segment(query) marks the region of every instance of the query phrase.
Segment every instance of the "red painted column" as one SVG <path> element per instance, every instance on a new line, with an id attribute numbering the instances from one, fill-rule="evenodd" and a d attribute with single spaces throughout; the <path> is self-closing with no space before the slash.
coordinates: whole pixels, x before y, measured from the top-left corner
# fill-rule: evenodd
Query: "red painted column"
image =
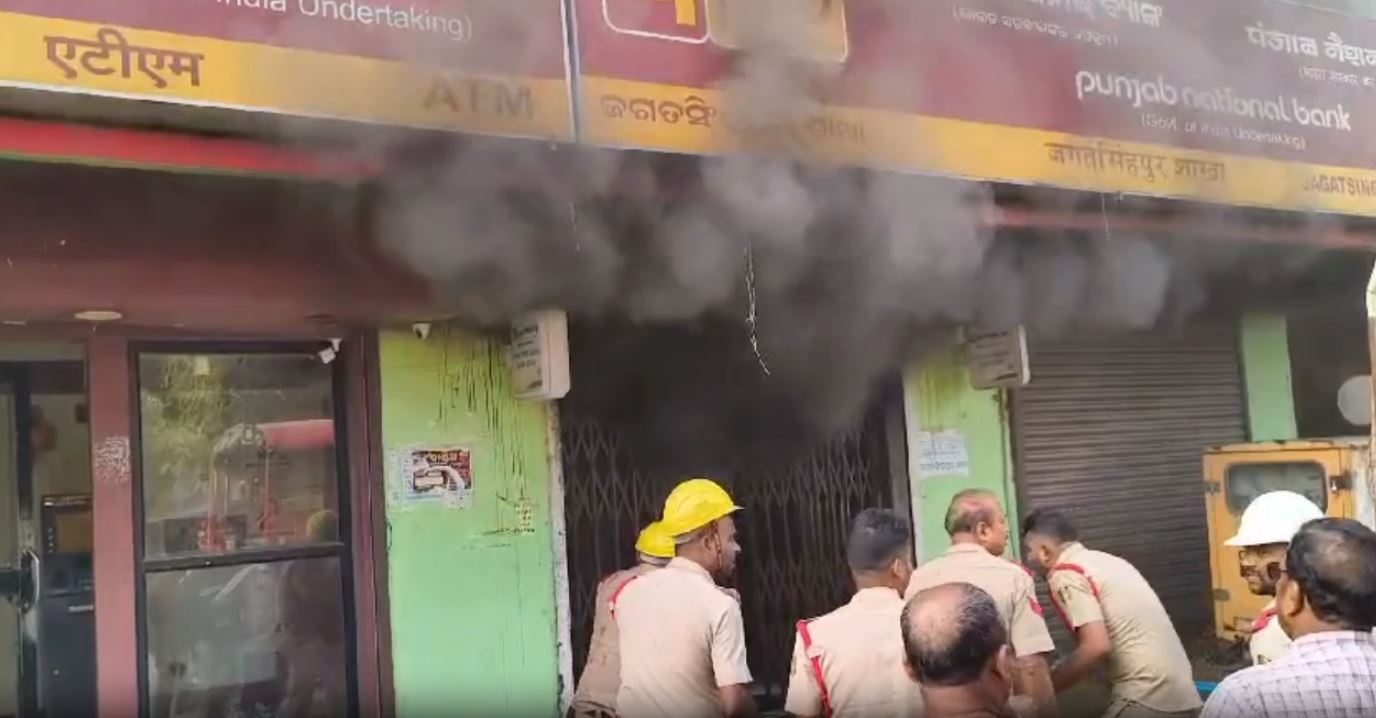
<path id="1" fill-rule="evenodd" d="M 88 342 L 89 397 L 93 471 L 94 575 L 97 669 L 97 705 L 101 718 L 123 718 L 137 716 L 139 704 L 138 665 L 142 659 L 137 650 L 136 585 L 138 578 L 135 550 L 134 499 L 132 448 L 132 377 L 127 342 L 120 338 L 99 337 Z"/>
<path id="2" fill-rule="evenodd" d="M 352 511 L 352 538 L 358 681 L 357 690 L 359 715 L 389 718 L 394 715 L 387 574 L 384 505 L 382 481 L 383 472 L 378 421 L 379 402 L 378 351 L 376 334 L 370 332 L 351 339 L 345 346 L 347 443 L 350 472 L 349 482 Z"/>

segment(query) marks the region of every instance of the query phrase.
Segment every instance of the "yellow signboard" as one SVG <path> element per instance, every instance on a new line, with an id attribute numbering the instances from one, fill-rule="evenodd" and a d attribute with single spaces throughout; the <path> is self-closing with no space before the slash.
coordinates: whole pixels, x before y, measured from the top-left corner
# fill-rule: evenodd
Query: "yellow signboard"
<path id="1" fill-rule="evenodd" d="M 921 167 L 923 172 L 976 179 L 1050 185 L 1076 189 L 1193 198 L 1219 203 L 1376 216 L 1376 172 L 1366 169 L 1293 162 L 1106 139 L 1010 126 L 855 108 L 827 108 L 808 121 L 771 131 L 770 138 L 733 128 L 722 94 L 717 91 L 601 78 L 583 78 L 582 93 L 596 100 L 584 115 L 583 134 L 588 142 L 617 146 L 655 147 L 683 153 L 718 154 L 773 147 L 816 160 L 841 165 L 859 165 L 903 171 Z"/>
<path id="2" fill-rule="evenodd" d="M 573 139 L 568 83 L 563 72 L 509 74 L 453 70 L 403 59 L 227 39 L 110 24 L 0 11 L 0 85 L 164 101 L 193 105 L 491 134 L 563 139 Z"/>

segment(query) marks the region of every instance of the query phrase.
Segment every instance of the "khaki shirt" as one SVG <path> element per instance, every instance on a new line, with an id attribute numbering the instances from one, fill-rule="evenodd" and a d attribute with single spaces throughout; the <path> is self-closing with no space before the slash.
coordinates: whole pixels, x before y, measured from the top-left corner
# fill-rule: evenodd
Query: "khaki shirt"
<path id="1" fill-rule="evenodd" d="M 884 587 L 860 590 L 847 605 L 808 623 L 807 627 L 812 640 L 811 650 L 805 649 L 801 634 L 795 641 L 785 711 L 796 716 L 823 716 L 824 709 L 812 658 L 816 657 L 820 662 L 823 680 L 833 715 L 842 718 L 916 718 L 922 715 L 921 689 L 907 674 L 903 664 L 904 650 L 900 628 L 900 617 L 905 604 L 898 592 Z"/>
<path id="2" fill-rule="evenodd" d="M 722 715 L 717 688 L 753 682 L 747 663 L 743 620 L 738 602 L 716 585 L 708 572 L 696 563 L 677 557 L 666 568 L 636 579 L 622 591 L 613 608 L 620 636 L 621 684 L 617 700 L 618 713 L 627 718 L 703 718 Z"/>
<path id="3" fill-rule="evenodd" d="M 576 716 L 597 712 L 614 714 L 620 683 L 620 658 L 619 635 L 616 623 L 611 616 L 611 598 L 628 582 L 660 568 L 652 565 L 640 564 L 634 567 L 611 574 L 598 585 L 595 598 L 593 628 L 587 659 L 571 705 Z"/>
<path id="4" fill-rule="evenodd" d="M 1249 641 L 1249 651 L 1254 664 L 1261 665 L 1275 661 L 1288 650 L 1292 642 L 1289 636 L 1285 633 L 1276 617 L 1276 604 L 1274 600 L 1267 604 L 1262 614 L 1254 623 Z"/>
<path id="5" fill-rule="evenodd" d="M 1065 547 L 1058 563 L 1047 577 L 1053 600 L 1072 630 L 1096 621 L 1104 623 L 1111 642 L 1108 671 L 1114 698 L 1131 701 L 1160 712 L 1190 711 L 1202 706 L 1193 678 L 1190 661 L 1166 611 L 1152 587 L 1131 564 L 1113 555 L 1087 549 L 1078 542 Z"/>
<path id="6" fill-rule="evenodd" d="M 1023 657 L 1054 652 L 1054 644 L 1042 615 L 1042 608 L 1036 596 L 1034 579 L 1022 566 L 991 554 L 977 544 L 956 544 L 941 556 L 921 566 L 914 572 L 906 594 L 908 598 L 922 590 L 950 583 L 965 582 L 982 589 L 994 599 L 1009 635 L 1015 654 Z"/>

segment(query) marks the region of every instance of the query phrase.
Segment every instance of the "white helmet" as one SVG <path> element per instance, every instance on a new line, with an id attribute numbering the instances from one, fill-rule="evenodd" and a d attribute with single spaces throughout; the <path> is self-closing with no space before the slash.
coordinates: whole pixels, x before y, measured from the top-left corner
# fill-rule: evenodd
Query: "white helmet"
<path id="1" fill-rule="evenodd" d="M 1238 534 L 1225 542 L 1226 546 L 1239 547 L 1259 546 L 1273 544 L 1288 544 L 1304 524 L 1312 520 L 1323 518 L 1324 514 L 1316 505 L 1298 493 L 1287 491 L 1275 491 L 1263 494 L 1252 501 L 1242 514 Z"/>

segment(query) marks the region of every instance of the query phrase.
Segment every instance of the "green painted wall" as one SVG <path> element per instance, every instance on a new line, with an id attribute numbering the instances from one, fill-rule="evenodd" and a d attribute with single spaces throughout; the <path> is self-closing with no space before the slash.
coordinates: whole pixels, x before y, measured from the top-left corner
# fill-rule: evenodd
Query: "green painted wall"
<path id="1" fill-rule="evenodd" d="M 437 326 L 427 341 L 418 340 L 410 332 L 388 331 L 380 336 L 382 440 L 387 456 L 388 565 L 397 713 L 404 718 L 459 715 L 508 716 L 553 716 L 558 710 L 559 682 L 554 553 L 550 514 L 549 414 L 542 404 L 519 402 L 513 397 L 501 344 Z M 400 462 L 410 446 L 466 447 L 472 450 L 474 493 L 471 508 L 407 505 Z"/>
<path id="2" fill-rule="evenodd" d="M 904 378 L 905 408 L 909 453 L 909 472 L 920 559 L 935 557 L 950 545 L 944 529 L 944 516 L 951 498 L 960 490 L 977 487 L 994 491 L 1008 508 L 1016 537 L 1017 514 L 1007 425 L 1000 391 L 975 391 L 970 385 L 962 348 L 953 340 L 950 345 L 925 357 L 906 372 Z M 969 475 L 936 474 L 925 478 L 920 473 L 919 431 L 937 431 L 958 430 L 966 441 L 969 457 Z M 1016 553 L 1018 541 L 1012 540 L 1010 545 Z"/>
<path id="3" fill-rule="evenodd" d="M 1254 441 L 1286 440 L 1296 438 L 1297 432 L 1286 321 L 1285 316 L 1270 314 L 1252 314 L 1244 317 L 1241 324 L 1242 356 L 1250 439 Z"/>

